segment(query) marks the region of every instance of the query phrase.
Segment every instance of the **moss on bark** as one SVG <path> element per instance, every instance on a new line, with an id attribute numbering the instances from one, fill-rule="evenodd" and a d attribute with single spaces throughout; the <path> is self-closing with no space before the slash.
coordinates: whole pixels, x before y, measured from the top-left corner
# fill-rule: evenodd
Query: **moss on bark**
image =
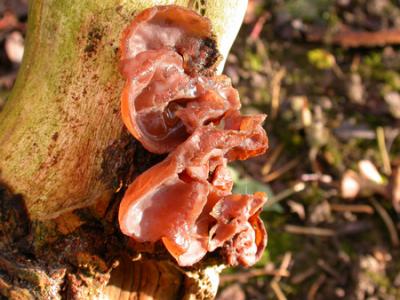
<path id="1" fill-rule="evenodd" d="M 17 80 L 9 100 L 0 115 L 0 184 L 0 217 L 2 221 L 0 228 L 0 294 L 11 299 L 29 299 L 33 297 L 47 299 L 89 299 L 97 297 L 111 288 L 105 288 L 110 278 L 115 293 L 149 299 L 174 299 L 181 297 L 193 298 L 196 293 L 205 299 L 214 296 L 218 267 L 200 266 L 189 273 L 175 268 L 164 252 L 163 257 L 152 256 L 151 260 L 132 261 L 117 228 L 115 219 L 119 195 L 114 193 L 117 186 L 124 185 L 133 172 L 141 172 L 151 164 L 151 155 L 141 148 L 124 130 L 119 111 L 119 98 L 123 83 L 118 71 L 118 50 L 120 33 L 138 11 L 155 5 L 176 4 L 191 7 L 208 16 L 212 21 L 220 50 L 225 58 L 239 27 L 247 4 L 246 0 L 219 1 L 175 0 L 110 0 L 94 1 L 72 0 L 31 0 L 25 54 Z M 125 262 L 128 256 L 127 266 L 131 266 L 129 279 L 112 269 L 119 263 Z M 161 289 L 152 289 L 154 285 L 166 289 L 168 298 Z M 145 276 L 140 275 L 138 269 L 150 272 Z"/>

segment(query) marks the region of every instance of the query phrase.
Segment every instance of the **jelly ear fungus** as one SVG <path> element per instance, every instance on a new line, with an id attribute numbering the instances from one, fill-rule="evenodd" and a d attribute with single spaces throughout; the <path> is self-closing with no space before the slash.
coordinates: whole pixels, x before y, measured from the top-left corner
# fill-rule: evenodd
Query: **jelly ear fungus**
<path id="1" fill-rule="evenodd" d="M 150 152 L 168 155 L 165 159 L 136 178 L 128 187 L 119 208 L 119 223 L 122 232 L 137 242 L 154 242 L 161 241 L 180 266 L 191 266 L 201 260 L 207 253 L 220 249 L 227 264 L 248 266 L 253 265 L 260 257 L 266 245 L 266 233 L 259 214 L 266 199 L 265 194 L 243 195 L 232 194 L 232 179 L 226 164 L 235 160 L 244 160 L 265 152 L 268 146 L 267 136 L 262 126 L 265 115 L 241 115 L 239 93 L 232 86 L 229 77 L 216 74 L 216 63 L 220 56 L 216 49 L 209 20 L 190 10 L 177 6 L 160 6 L 145 10 L 137 16 L 124 32 L 121 42 L 121 60 L 120 69 L 126 81 L 121 100 L 122 119 L 129 131 Z"/>

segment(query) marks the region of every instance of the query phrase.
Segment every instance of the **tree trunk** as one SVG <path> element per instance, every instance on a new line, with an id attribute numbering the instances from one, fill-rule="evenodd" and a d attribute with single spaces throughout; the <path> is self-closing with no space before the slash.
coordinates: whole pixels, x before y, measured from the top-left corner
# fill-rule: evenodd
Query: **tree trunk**
<path id="1" fill-rule="evenodd" d="M 117 68 L 120 33 L 138 11 L 155 5 L 176 4 L 191 7 L 211 18 L 221 53 L 225 57 L 237 33 L 247 4 L 246 0 L 221 1 L 217 0 L 125 0 L 86 1 L 82 0 L 31 0 L 25 54 L 17 80 L 9 100 L 0 115 L 0 294 L 13 299 L 35 298 L 48 299 L 70 298 L 75 299 L 88 299 L 107 294 L 113 299 L 145 299 L 210 298 L 215 294 L 218 280 L 217 274 L 221 267 L 209 261 L 189 270 L 180 270 L 159 245 L 146 246 L 146 255 L 137 254 L 142 250 L 126 246 L 125 238 L 120 235 L 115 219 L 119 201 L 126 185 L 136 176 L 160 158 L 145 151 L 125 130 L 120 117 L 119 99 L 124 80 L 120 76 Z"/>

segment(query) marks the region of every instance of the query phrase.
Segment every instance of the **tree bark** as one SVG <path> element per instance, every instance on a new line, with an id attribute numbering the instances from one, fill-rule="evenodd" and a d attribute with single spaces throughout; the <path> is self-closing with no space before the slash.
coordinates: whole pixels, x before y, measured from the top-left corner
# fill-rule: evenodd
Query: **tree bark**
<path id="1" fill-rule="evenodd" d="M 127 250 L 124 237 L 119 234 L 115 219 L 119 200 L 127 184 L 138 174 L 153 164 L 159 158 L 146 152 L 125 130 L 120 117 L 119 99 L 124 80 L 120 76 L 118 70 L 118 46 L 121 32 L 137 12 L 154 5 L 177 4 L 193 8 L 211 19 L 221 53 L 225 58 L 240 26 L 248 0 L 221 1 L 217 0 L 125 0 L 84 1 L 80 0 L 31 0 L 25 54 L 17 80 L 9 100 L 0 115 L 0 294 L 13 299 L 35 298 L 54 299 L 66 298 L 77 299 L 92 299 L 106 293 L 114 296 L 109 299 L 145 299 L 210 298 L 216 291 L 217 274 L 220 268 L 217 264 L 204 263 L 188 271 L 177 268 L 158 245 L 141 259 L 132 260 L 140 251 Z"/>

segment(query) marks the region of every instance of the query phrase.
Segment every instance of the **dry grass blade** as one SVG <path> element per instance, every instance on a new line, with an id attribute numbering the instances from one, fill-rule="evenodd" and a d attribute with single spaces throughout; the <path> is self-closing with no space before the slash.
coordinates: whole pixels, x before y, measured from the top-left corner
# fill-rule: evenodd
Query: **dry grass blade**
<path id="1" fill-rule="evenodd" d="M 271 82 L 271 92 L 272 96 L 271 105 L 271 116 L 272 120 L 276 118 L 278 113 L 280 101 L 281 85 L 282 80 L 286 74 L 286 69 L 284 68 L 280 68 L 274 75 Z"/>
<path id="2" fill-rule="evenodd" d="M 390 216 L 380 203 L 374 199 L 369 199 L 369 200 L 383 220 L 389 232 L 390 237 L 392 245 L 396 247 L 398 247 L 400 243 L 398 234 L 395 226 Z"/>
<path id="3" fill-rule="evenodd" d="M 279 270 L 257 269 L 253 269 L 248 272 L 243 272 L 232 274 L 227 274 L 221 275 L 220 281 L 222 285 L 223 284 L 229 282 L 236 281 L 243 282 L 247 282 L 249 278 L 264 276 L 272 276 L 287 277 L 291 274 L 286 270 L 282 270 L 278 269 Z"/>
<path id="4" fill-rule="evenodd" d="M 286 225 L 285 227 L 284 225 L 284 230 L 290 233 L 294 234 L 309 235 L 325 237 L 330 237 L 335 236 L 337 235 L 335 231 L 331 229 L 316 227 L 305 227 L 293 225 Z"/>
<path id="5" fill-rule="evenodd" d="M 280 168 L 263 177 L 263 181 L 266 182 L 270 182 L 280 177 L 287 172 L 295 167 L 299 164 L 300 160 L 299 158 L 295 158 Z"/>
<path id="6" fill-rule="evenodd" d="M 391 174 L 391 170 L 390 159 L 387 149 L 385 139 L 385 133 L 383 128 L 382 127 L 378 127 L 377 130 L 377 134 L 376 132 L 378 144 L 380 154 L 382 159 L 383 165 L 383 169 L 385 173 L 385 174 L 389 175 Z"/>
<path id="7" fill-rule="evenodd" d="M 222 284 L 233 281 L 245 282 L 249 279 L 254 277 L 265 276 L 274 276 L 274 281 L 279 281 L 283 277 L 288 277 L 290 274 L 288 270 L 292 257 L 292 255 L 290 252 L 286 252 L 283 258 L 279 269 L 266 269 L 268 268 L 260 269 L 252 269 L 247 272 L 241 272 L 233 274 L 227 274 L 221 275 L 220 280 Z"/>
<path id="8" fill-rule="evenodd" d="M 266 204 L 267 207 L 269 207 L 287 198 L 295 193 L 296 193 L 300 192 L 304 190 L 306 186 L 303 182 L 299 182 L 291 187 L 275 195 L 271 198 L 269 200 Z"/>
<path id="9" fill-rule="evenodd" d="M 392 182 L 392 201 L 394 208 L 396 211 L 396 212 L 400 213 L 400 166 L 398 166 L 393 173 Z"/>
<path id="10" fill-rule="evenodd" d="M 267 160 L 261 170 L 262 175 L 266 175 L 271 171 L 272 167 L 282 152 L 284 148 L 284 146 L 283 144 L 279 144 L 277 147 L 273 148 L 268 157 Z"/>

